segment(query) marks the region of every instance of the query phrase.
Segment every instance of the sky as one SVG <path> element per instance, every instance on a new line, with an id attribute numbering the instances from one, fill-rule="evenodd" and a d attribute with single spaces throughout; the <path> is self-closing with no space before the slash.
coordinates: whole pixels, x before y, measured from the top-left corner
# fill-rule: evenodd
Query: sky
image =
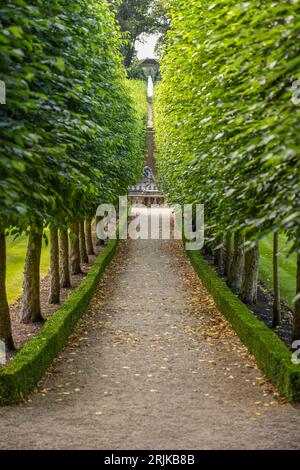
<path id="1" fill-rule="evenodd" d="M 158 37 L 159 36 L 155 34 L 151 35 L 148 35 L 144 34 L 143 36 L 142 34 L 143 41 L 137 41 L 136 44 L 136 48 L 139 61 L 140 60 L 142 60 L 146 58 L 156 58 L 155 51 L 155 47 Z"/>

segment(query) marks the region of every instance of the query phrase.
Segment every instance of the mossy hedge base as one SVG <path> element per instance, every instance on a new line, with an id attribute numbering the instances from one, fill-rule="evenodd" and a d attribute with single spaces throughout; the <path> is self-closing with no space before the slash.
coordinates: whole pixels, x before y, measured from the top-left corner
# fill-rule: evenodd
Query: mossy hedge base
<path id="1" fill-rule="evenodd" d="M 110 262 L 114 255 L 118 242 L 117 240 L 110 240 L 105 248 L 99 255 L 90 269 L 85 279 L 81 283 L 73 292 L 67 300 L 47 322 L 38 335 L 28 342 L 10 362 L 0 370 L 0 405 L 6 405 L 16 403 L 23 399 L 33 390 L 55 358 L 64 347 L 78 320 L 84 313 L 91 299 L 94 294 L 98 283 L 106 267 Z"/>
<path id="2" fill-rule="evenodd" d="M 228 287 L 216 274 L 211 268 L 198 251 L 187 251 L 188 255 L 196 272 L 197 272 L 204 285 L 212 295 L 219 310 L 231 324 L 234 329 L 242 341 L 248 349 L 255 357 L 260 367 L 264 372 L 266 376 L 278 389 L 280 394 L 294 401 L 300 401 L 300 366 L 294 365 L 291 361 L 292 353 L 271 329 L 257 319 L 254 315 L 232 292 Z"/>

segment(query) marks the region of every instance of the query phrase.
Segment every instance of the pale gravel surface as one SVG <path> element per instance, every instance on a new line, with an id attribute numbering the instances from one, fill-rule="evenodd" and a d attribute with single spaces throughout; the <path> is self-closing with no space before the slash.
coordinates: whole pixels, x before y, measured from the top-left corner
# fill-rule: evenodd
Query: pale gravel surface
<path id="1" fill-rule="evenodd" d="M 210 297 L 196 277 L 179 242 L 157 241 L 130 241 L 122 242 L 117 256 L 109 268 L 85 317 L 65 350 L 38 390 L 23 405 L 0 408 L 0 448 L 38 449 L 243 449 L 300 448 L 300 408 L 274 400 L 274 390 L 262 380 L 262 374 L 230 328 L 218 313 Z"/>

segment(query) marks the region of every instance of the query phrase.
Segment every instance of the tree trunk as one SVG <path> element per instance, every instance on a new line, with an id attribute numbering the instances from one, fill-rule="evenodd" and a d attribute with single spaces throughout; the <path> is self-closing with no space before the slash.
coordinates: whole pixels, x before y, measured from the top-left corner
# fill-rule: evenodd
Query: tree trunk
<path id="1" fill-rule="evenodd" d="M 279 248 L 278 246 L 279 242 L 279 237 L 278 232 L 275 232 L 273 238 L 273 281 L 274 291 L 273 314 L 273 327 L 276 327 L 280 325 L 282 320 L 281 315 L 280 289 L 279 268 L 279 258 L 278 260 Z"/>
<path id="2" fill-rule="evenodd" d="M 62 230 L 61 228 L 60 233 L 59 249 L 59 253 L 60 279 L 60 286 L 63 288 L 67 288 L 71 287 L 71 283 L 69 265 L 69 248 L 68 231 L 66 230 Z"/>
<path id="3" fill-rule="evenodd" d="M 224 272 L 227 278 L 229 277 L 230 269 L 231 266 L 233 253 L 232 252 L 232 238 L 231 234 L 228 234 L 226 237 L 226 250 L 225 265 Z"/>
<path id="4" fill-rule="evenodd" d="M 224 238 L 225 237 L 221 236 L 219 242 L 221 246 L 220 247 L 218 250 L 218 256 L 217 263 L 218 261 L 218 266 L 223 272 L 224 268 L 225 256 L 224 243 Z"/>
<path id="5" fill-rule="evenodd" d="M 85 229 L 85 234 L 86 242 L 87 254 L 90 255 L 94 255 L 93 241 L 92 234 L 92 229 L 91 220 L 89 219 L 86 220 Z"/>
<path id="6" fill-rule="evenodd" d="M 60 284 L 59 261 L 59 252 L 58 233 L 58 229 L 51 229 L 50 232 L 50 291 L 48 300 L 49 304 L 60 304 Z"/>
<path id="7" fill-rule="evenodd" d="M 234 236 L 234 251 L 228 279 L 228 283 L 234 292 L 239 293 L 242 282 L 243 273 L 244 267 L 244 238 L 240 232 L 236 232 Z"/>
<path id="8" fill-rule="evenodd" d="M 97 236 L 96 246 L 101 246 L 105 245 L 105 241 L 101 239 L 100 240 Z M 103 219 L 103 217 L 99 217 L 97 216 L 95 221 L 96 223 L 96 229 L 97 231 L 97 226 L 99 222 Z"/>
<path id="9" fill-rule="evenodd" d="M 205 242 L 201 250 L 201 254 L 204 256 L 206 256 L 207 253 L 206 242 Z"/>
<path id="10" fill-rule="evenodd" d="M 206 246 L 206 255 L 209 256 L 213 256 L 213 249 L 211 243 L 207 243 Z"/>
<path id="11" fill-rule="evenodd" d="M 75 275 L 80 274 L 82 273 L 80 263 L 80 256 L 79 235 L 79 225 L 78 221 L 76 221 L 71 224 L 70 251 L 70 264 L 71 274 Z"/>
<path id="12" fill-rule="evenodd" d="M 80 255 L 81 263 L 88 263 L 89 261 L 87 252 L 86 247 L 85 229 L 84 226 L 84 219 L 81 219 L 79 222 L 79 235 L 80 251 Z"/>
<path id="13" fill-rule="evenodd" d="M 247 304 L 257 304 L 257 289 L 258 285 L 259 265 L 259 245 L 257 241 L 254 247 L 249 250 L 245 252 L 245 258 L 243 278 L 240 292 L 240 296 L 241 300 Z"/>
<path id="14" fill-rule="evenodd" d="M 42 243 L 42 239 L 43 231 L 42 224 L 30 227 L 28 244 L 25 265 L 23 292 L 21 315 L 21 321 L 24 323 L 31 323 L 41 321 L 43 320 L 41 313 L 40 298 L 40 262 Z"/>
<path id="15" fill-rule="evenodd" d="M 297 261 L 297 269 L 296 288 L 297 298 L 295 304 L 294 320 L 293 331 L 293 340 L 300 340 L 300 254 L 298 254 Z"/>
<path id="16" fill-rule="evenodd" d="M 134 47 L 135 40 L 133 40 L 125 47 L 125 51 L 124 64 L 125 68 L 129 68 L 132 64 L 133 59 L 135 50 L 135 45 Z"/>
<path id="17" fill-rule="evenodd" d="M 214 250 L 214 261 L 217 267 L 218 266 L 222 271 L 224 268 L 224 260 L 225 256 L 224 249 L 224 237 L 222 236 L 218 238 L 217 243 L 218 248 Z"/>
<path id="18" fill-rule="evenodd" d="M 14 345 L 12 336 L 10 316 L 9 313 L 9 308 L 7 300 L 6 287 L 6 243 L 5 234 L 4 230 L 0 230 L 0 340 L 4 342 L 5 346 L 8 351 L 14 350 Z"/>

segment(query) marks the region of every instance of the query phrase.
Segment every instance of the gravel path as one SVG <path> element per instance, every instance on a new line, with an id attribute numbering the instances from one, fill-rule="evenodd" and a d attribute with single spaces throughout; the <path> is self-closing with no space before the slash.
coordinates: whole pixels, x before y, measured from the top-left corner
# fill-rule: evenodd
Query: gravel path
<path id="1" fill-rule="evenodd" d="M 287 404 L 277 396 L 276 391 L 265 381 L 261 372 L 224 319 L 217 311 L 212 299 L 195 275 L 179 241 L 129 241 L 121 243 L 117 255 L 104 277 L 86 316 L 79 325 L 69 344 L 36 392 L 24 404 L 0 409 L 0 448 L 72 449 L 241 449 L 300 448 L 300 407 Z"/>

